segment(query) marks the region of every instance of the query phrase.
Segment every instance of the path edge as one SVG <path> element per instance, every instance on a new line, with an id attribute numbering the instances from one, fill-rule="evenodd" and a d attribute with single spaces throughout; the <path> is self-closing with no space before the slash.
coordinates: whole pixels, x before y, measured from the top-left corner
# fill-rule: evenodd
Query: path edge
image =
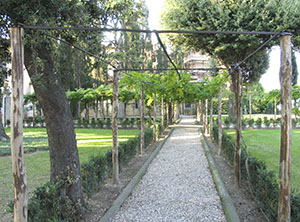
<path id="1" fill-rule="evenodd" d="M 109 209 L 103 216 L 100 220 L 100 222 L 107 222 L 111 221 L 112 217 L 119 211 L 121 206 L 124 202 L 129 196 L 132 192 L 136 186 L 145 174 L 148 169 L 149 165 L 152 163 L 153 159 L 157 156 L 159 152 L 170 136 L 174 130 L 174 128 L 171 128 L 170 130 L 163 140 L 153 152 L 136 174 L 126 186 L 122 191 L 121 193 L 113 203 L 111 207 Z"/>
<path id="2" fill-rule="evenodd" d="M 209 168 L 211 172 L 218 192 L 221 199 L 222 204 L 226 219 L 229 222 L 240 222 L 240 220 L 235 207 L 232 200 L 221 178 L 210 150 L 209 146 L 207 142 L 207 139 L 203 134 L 202 130 L 200 128 L 200 137 L 203 149 L 204 149 L 207 160 L 209 164 Z"/>

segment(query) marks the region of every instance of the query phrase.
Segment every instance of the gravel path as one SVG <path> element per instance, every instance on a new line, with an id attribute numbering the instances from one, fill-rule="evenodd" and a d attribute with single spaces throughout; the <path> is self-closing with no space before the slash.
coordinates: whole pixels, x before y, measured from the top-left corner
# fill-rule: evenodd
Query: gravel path
<path id="1" fill-rule="evenodd" d="M 190 118 L 183 118 L 179 125 L 182 127 L 176 127 L 172 134 L 150 166 L 147 172 L 134 190 L 131 196 L 125 202 L 119 211 L 111 221 L 122 222 L 145 221 L 150 222 L 177 221 L 196 221 L 219 222 L 226 221 L 222 208 L 221 202 L 216 190 L 208 165 L 204 152 L 201 146 L 198 130 L 195 126 L 187 126 L 194 124 L 194 119 Z"/>

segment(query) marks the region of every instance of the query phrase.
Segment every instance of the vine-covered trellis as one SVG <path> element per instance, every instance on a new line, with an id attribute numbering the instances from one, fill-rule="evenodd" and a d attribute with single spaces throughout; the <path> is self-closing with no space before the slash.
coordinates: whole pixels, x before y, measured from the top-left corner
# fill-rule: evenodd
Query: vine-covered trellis
<path id="1" fill-rule="evenodd" d="M 20 218 L 24 219 L 19 221 L 27 221 L 27 189 L 26 176 L 24 164 L 22 116 L 23 109 L 22 105 L 23 101 L 23 74 L 24 56 L 23 35 L 24 29 L 37 30 L 68 30 L 81 31 L 124 32 L 154 33 L 157 39 L 173 68 L 169 69 L 156 68 L 127 69 L 111 63 L 100 57 L 92 53 L 65 40 L 57 38 L 48 34 L 43 34 L 49 38 L 54 38 L 79 50 L 113 67 L 114 71 L 113 80 L 114 84 L 113 101 L 113 118 L 112 122 L 113 134 L 113 153 L 112 151 L 114 183 L 118 183 L 118 142 L 117 138 L 118 132 L 117 120 L 118 106 L 118 85 L 121 73 L 125 73 L 129 71 L 137 71 L 141 72 L 150 71 L 154 71 L 175 70 L 180 79 L 181 77 L 180 70 L 186 70 L 185 68 L 176 66 L 172 60 L 160 38 L 159 34 L 167 33 L 180 34 L 191 34 L 196 35 L 209 34 L 213 35 L 218 34 L 230 35 L 234 34 L 243 35 L 271 35 L 271 37 L 252 53 L 238 63 L 229 65 L 226 67 L 233 67 L 229 71 L 234 78 L 236 105 L 236 128 L 235 167 L 235 186 L 239 188 L 241 180 L 240 162 L 241 160 L 241 91 L 242 81 L 241 72 L 239 66 L 264 47 L 275 38 L 280 36 L 281 56 L 280 81 L 281 85 L 281 113 L 282 117 L 281 128 L 281 139 L 279 181 L 280 192 L 279 195 L 279 210 L 278 208 L 279 221 L 288 221 L 290 216 L 290 180 L 291 158 L 291 132 L 292 128 L 291 111 L 291 101 L 292 97 L 291 82 L 292 73 L 291 52 L 291 34 L 283 32 L 246 32 L 224 31 L 197 31 L 175 30 L 149 30 L 127 29 L 109 29 L 89 27 L 54 27 L 28 26 L 21 23 L 20 27 L 11 27 L 11 34 L 12 78 L 12 107 L 11 130 L 11 144 L 15 192 L 14 196 L 15 202 L 14 213 Z M 143 85 L 142 83 L 141 94 L 141 104 L 143 109 Z M 143 146 L 143 134 L 141 137 L 141 153 Z M 143 121 L 141 127 L 143 132 Z M 203 68 L 199 68 L 198 70 L 203 70 Z M 143 112 L 141 118 L 143 120 Z M 221 67 L 219 69 L 225 69 Z"/>

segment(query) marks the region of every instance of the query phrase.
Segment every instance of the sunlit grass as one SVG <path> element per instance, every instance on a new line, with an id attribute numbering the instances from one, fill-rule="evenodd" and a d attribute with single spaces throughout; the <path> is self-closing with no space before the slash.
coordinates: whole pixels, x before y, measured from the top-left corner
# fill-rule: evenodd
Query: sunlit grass
<path id="1" fill-rule="evenodd" d="M 106 129 L 75 129 L 78 146 L 78 150 L 81 164 L 83 163 L 93 156 L 101 155 L 105 155 L 106 152 L 111 149 L 112 141 L 112 130 Z M 43 184 L 49 180 L 50 168 L 49 151 L 44 152 L 37 152 L 25 155 L 25 165 L 29 190 L 31 191 L 35 188 Z M 0 157 L 0 217 L 9 201 L 13 199 L 13 189 L 12 166 L 10 155 L 6 157 Z M 34 148 L 48 147 L 48 142 L 46 130 L 42 128 L 30 129 L 24 127 L 24 147 L 36 147 Z M 139 130 L 119 130 L 118 137 L 120 142 L 125 141 L 139 134 Z M 10 148 L 10 143 L 9 142 L 0 142 L 0 148 Z M 8 128 L 7 132 L 10 137 L 10 132 Z"/>
<path id="2" fill-rule="evenodd" d="M 279 172 L 280 150 L 280 129 L 250 129 L 248 130 L 243 130 L 242 133 L 250 153 L 254 156 L 261 160 L 265 161 L 269 170 L 274 172 L 278 176 Z M 300 130 L 295 128 L 292 132 L 292 160 L 291 177 L 292 189 L 296 189 L 298 193 L 300 191 L 300 138 L 298 134 L 300 134 Z M 226 133 L 234 135 L 236 133 L 232 130 L 226 130 Z"/>

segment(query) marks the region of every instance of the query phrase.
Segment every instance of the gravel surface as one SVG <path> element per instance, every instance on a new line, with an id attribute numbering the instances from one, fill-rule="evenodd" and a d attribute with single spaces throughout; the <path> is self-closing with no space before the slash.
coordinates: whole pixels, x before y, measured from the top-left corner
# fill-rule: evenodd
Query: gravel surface
<path id="1" fill-rule="evenodd" d="M 208 165 L 204 152 L 201 146 L 198 130 L 194 125 L 194 118 L 183 118 L 178 127 L 174 131 L 157 156 L 153 161 L 145 175 L 134 190 L 132 194 L 125 202 L 119 211 L 112 220 L 120 222 L 137 221 L 157 222 L 160 221 L 196 221 L 219 222 L 226 221 L 222 208 L 221 202 L 216 190 Z"/>

